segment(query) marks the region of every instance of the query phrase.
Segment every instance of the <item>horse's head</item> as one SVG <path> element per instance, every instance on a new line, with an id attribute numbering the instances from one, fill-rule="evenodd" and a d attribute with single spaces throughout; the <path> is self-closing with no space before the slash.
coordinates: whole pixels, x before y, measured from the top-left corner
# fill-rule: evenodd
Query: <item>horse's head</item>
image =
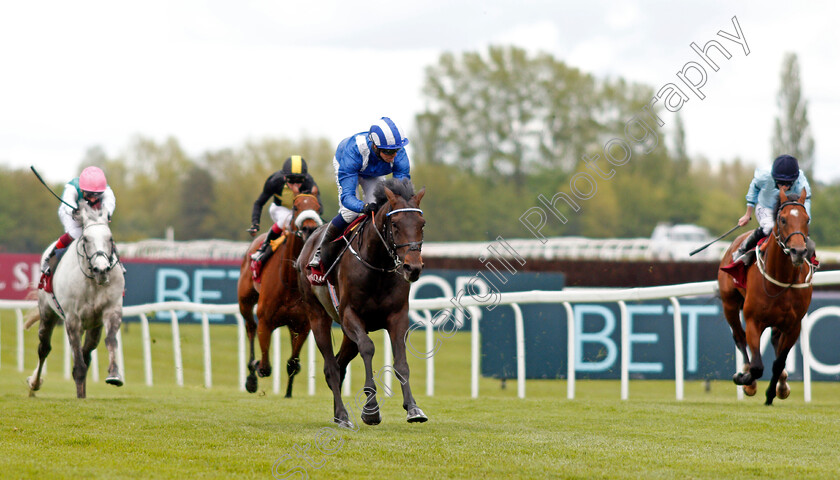
<path id="1" fill-rule="evenodd" d="M 317 190 L 313 190 L 313 194 L 300 194 L 295 197 L 293 205 L 293 217 L 292 221 L 293 225 L 292 229 L 305 240 L 312 234 L 317 227 L 324 223 L 318 213 L 321 207 L 317 197 Z"/>
<path id="2" fill-rule="evenodd" d="M 107 285 L 110 280 L 110 271 L 116 264 L 115 248 L 111 232 L 108 224 L 109 220 L 107 212 L 104 208 L 92 208 L 83 202 L 80 208 L 83 229 L 81 237 L 77 240 L 77 253 L 86 260 L 82 265 L 83 270 L 88 269 L 84 273 L 101 285 Z"/>
<path id="3" fill-rule="evenodd" d="M 424 266 L 421 254 L 425 221 L 419 208 L 420 202 L 425 192 L 425 187 L 409 198 L 404 197 L 408 195 L 398 195 L 386 186 L 383 190 L 388 202 L 379 209 L 378 216 L 382 218 L 386 231 L 386 239 L 390 242 L 391 246 L 401 265 L 399 272 L 407 282 L 414 282 L 419 278 Z"/>
<path id="4" fill-rule="evenodd" d="M 776 240 L 785 253 L 789 255 L 794 266 L 800 266 L 806 259 L 808 249 L 806 243 L 809 232 L 809 217 L 805 208 L 804 203 L 806 192 L 804 187 L 800 194 L 787 193 L 782 189 L 779 194 L 780 202 L 776 212 L 776 220 L 774 228 L 774 235 Z"/>

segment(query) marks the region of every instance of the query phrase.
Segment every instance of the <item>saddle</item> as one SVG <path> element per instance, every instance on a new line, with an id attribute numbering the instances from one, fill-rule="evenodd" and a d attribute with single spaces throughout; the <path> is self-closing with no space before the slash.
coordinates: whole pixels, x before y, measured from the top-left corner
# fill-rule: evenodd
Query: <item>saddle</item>
<path id="1" fill-rule="evenodd" d="M 719 268 L 723 271 L 730 275 L 733 279 L 735 286 L 739 288 L 746 288 L 748 268 L 756 259 L 756 252 L 759 251 L 763 258 L 767 246 L 765 244 L 769 236 L 763 238 L 758 241 L 756 248 L 747 252 L 742 259 L 736 262 L 731 262 L 730 264 Z"/>

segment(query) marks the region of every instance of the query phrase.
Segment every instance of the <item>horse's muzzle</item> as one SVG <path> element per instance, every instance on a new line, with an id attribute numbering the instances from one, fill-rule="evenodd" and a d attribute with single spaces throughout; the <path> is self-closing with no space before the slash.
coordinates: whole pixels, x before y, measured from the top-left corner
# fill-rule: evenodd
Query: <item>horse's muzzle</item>
<path id="1" fill-rule="evenodd" d="M 424 267 L 424 264 L 420 256 L 417 261 L 410 261 L 407 257 L 401 267 L 402 271 L 401 273 L 407 282 L 412 283 L 418 280 L 422 271 Z"/>
<path id="2" fill-rule="evenodd" d="M 791 247 L 789 249 L 791 260 L 794 266 L 801 266 L 805 262 L 808 251 L 807 247 L 797 248 Z"/>

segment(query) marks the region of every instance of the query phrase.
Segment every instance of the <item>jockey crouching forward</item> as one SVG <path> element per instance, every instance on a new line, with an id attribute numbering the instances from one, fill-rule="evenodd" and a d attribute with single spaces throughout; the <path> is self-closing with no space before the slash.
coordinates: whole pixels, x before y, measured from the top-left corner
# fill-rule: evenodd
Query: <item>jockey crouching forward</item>
<path id="1" fill-rule="evenodd" d="M 339 212 L 329 224 L 308 266 L 310 273 L 307 277 L 313 285 L 324 285 L 326 274 L 336 260 L 334 257 L 336 249 L 332 242 L 337 239 L 355 218 L 362 214 L 369 214 L 376 211 L 378 207 L 373 200 L 375 186 L 388 174 L 393 174 L 393 178 L 403 178 L 410 179 L 410 163 L 404 148 L 409 142 L 404 134 L 390 118 L 384 116 L 365 132 L 361 132 L 343 140 L 338 145 L 333 163 L 338 184 Z M 362 187 L 363 195 L 362 200 L 357 198 L 356 193 L 358 185 Z"/>
<path id="2" fill-rule="evenodd" d="M 268 200 L 272 198 L 272 203 L 269 208 L 269 214 L 274 223 L 268 233 L 265 240 L 258 250 L 252 256 L 251 269 L 255 279 L 259 279 L 262 266 L 274 251 L 269 247 L 271 243 L 282 235 L 283 231 L 289 229 L 293 215 L 292 208 L 295 196 L 302 194 L 309 194 L 316 195 L 320 204 L 320 196 L 317 185 L 308 171 L 306 161 L 297 154 L 286 159 L 281 169 L 268 177 L 264 185 L 263 191 L 254 203 L 252 211 L 252 225 L 247 231 L 253 238 L 257 234 L 263 207 Z M 318 213 L 322 214 L 323 206 Z"/>
<path id="3" fill-rule="evenodd" d="M 91 166 L 84 169 L 79 176 L 69 181 L 65 186 L 62 196 L 63 203 L 58 207 L 58 216 L 66 231 L 54 244 L 41 267 L 42 276 L 40 284 L 45 285 L 49 284 L 56 265 L 67 248 L 73 241 L 82 235 L 83 227 L 78 214 L 80 203 L 84 201 L 93 209 L 105 208 L 108 213 L 109 221 L 114 212 L 116 203 L 114 192 L 108 185 L 104 172 L 100 168 Z"/>
<path id="4" fill-rule="evenodd" d="M 738 221 L 739 226 L 745 226 L 751 219 L 754 209 L 759 226 L 746 238 L 737 251 L 733 253 L 733 261 L 731 265 L 742 261 L 748 267 L 752 259 L 748 254 L 758 243 L 762 239 L 770 235 L 774 227 L 775 221 L 775 212 L 778 205 L 780 190 L 789 191 L 798 195 L 804 187 L 806 198 L 798 200 L 805 205 L 806 211 L 810 219 L 811 193 L 809 183 L 804 173 L 799 167 L 798 161 L 795 157 L 788 155 L 781 155 L 775 159 L 771 170 L 761 169 L 756 169 L 746 196 L 747 204 L 747 209 L 744 215 Z M 815 253 L 815 243 L 808 237 L 806 243 L 808 250 L 807 258 L 812 259 Z"/>

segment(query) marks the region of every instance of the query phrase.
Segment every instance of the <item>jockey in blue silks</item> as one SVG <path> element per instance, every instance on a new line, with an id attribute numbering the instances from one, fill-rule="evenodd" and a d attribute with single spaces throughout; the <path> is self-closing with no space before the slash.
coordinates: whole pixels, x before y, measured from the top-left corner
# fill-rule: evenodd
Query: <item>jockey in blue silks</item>
<path id="1" fill-rule="evenodd" d="M 795 157 L 788 155 L 781 155 L 775 159 L 771 170 L 761 169 L 756 169 L 746 196 L 747 206 L 746 212 L 738 221 L 739 226 L 744 226 L 750 221 L 754 209 L 759 225 L 744 241 L 733 255 L 733 264 L 740 261 L 746 263 L 746 253 L 754 249 L 758 242 L 772 232 L 775 222 L 775 211 L 778 205 L 780 189 L 798 195 L 804 189 L 807 197 L 798 199 L 804 206 L 810 218 L 811 192 L 809 183 L 804 173 L 799 167 L 798 161 Z M 810 258 L 815 254 L 815 243 L 808 237 L 807 244 Z"/>
<path id="2" fill-rule="evenodd" d="M 308 265 L 310 272 L 308 278 L 313 285 L 322 285 L 325 281 L 325 274 L 335 260 L 332 249 L 328 248 L 331 242 L 338 238 L 354 219 L 361 214 L 369 214 L 376 211 L 378 207 L 373 200 L 374 188 L 386 175 L 393 174 L 393 178 L 403 178 L 410 179 L 410 163 L 404 148 L 409 142 L 402 131 L 389 117 L 382 117 L 365 132 L 358 133 L 341 141 L 338 146 L 333 161 L 338 186 L 339 212 L 329 224 L 313 257 Z M 358 185 L 362 186 L 363 196 L 361 200 L 356 195 Z"/>

